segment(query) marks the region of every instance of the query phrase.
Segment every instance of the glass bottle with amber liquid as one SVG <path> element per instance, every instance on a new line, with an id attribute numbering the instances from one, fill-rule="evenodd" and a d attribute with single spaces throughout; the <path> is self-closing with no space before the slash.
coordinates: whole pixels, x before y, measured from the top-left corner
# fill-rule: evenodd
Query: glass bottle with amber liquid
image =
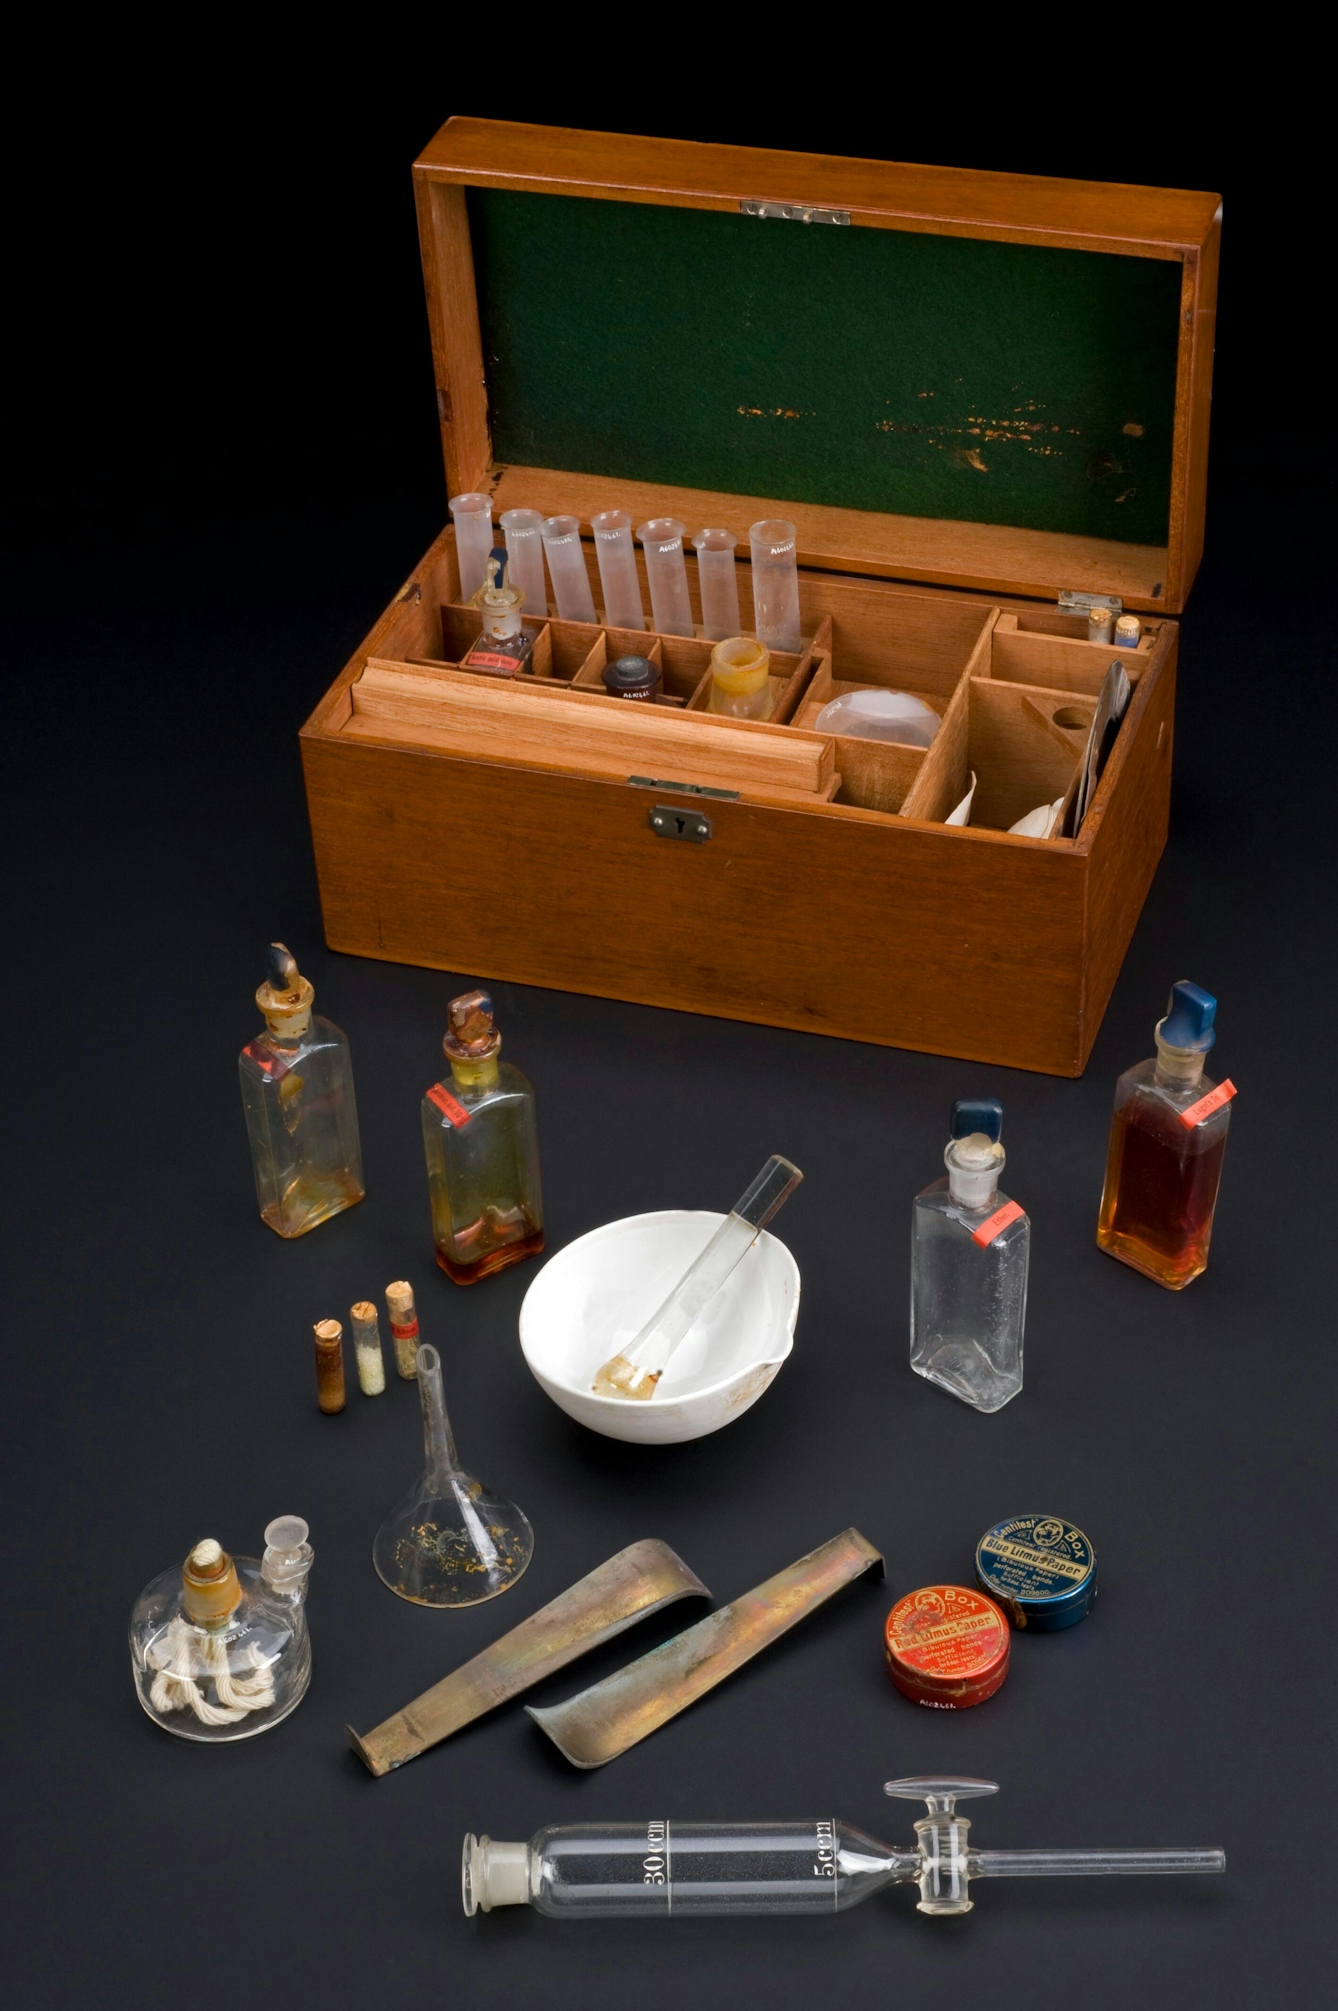
<path id="1" fill-rule="evenodd" d="M 525 1076 L 510 1063 L 500 1062 L 501 1036 L 495 1027 L 490 995 L 477 990 L 450 1001 L 443 1047 L 450 1064 L 449 1075 L 430 1087 L 422 1101 L 422 1118 L 437 1263 L 457 1284 L 469 1285 L 540 1252 L 544 1246 L 534 1091 Z"/>
<path id="2" fill-rule="evenodd" d="M 1170 1290 L 1180 1290 L 1206 1269 L 1235 1086 L 1228 1080 L 1218 1084 L 1204 1073 L 1205 1058 L 1215 1041 L 1216 999 L 1196 985 L 1184 980 L 1173 986 L 1166 1015 L 1155 1030 L 1157 1054 L 1123 1074 L 1117 1084 L 1106 1174 L 1097 1232 L 1098 1247 Z"/>
<path id="3" fill-rule="evenodd" d="M 269 977 L 255 995 L 267 1025 L 243 1050 L 239 1058 L 241 1087 L 261 1217 L 278 1235 L 291 1240 L 361 1200 L 365 1194 L 348 1038 L 335 1024 L 313 1013 L 314 990 L 285 946 L 278 942 L 268 948 Z"/>

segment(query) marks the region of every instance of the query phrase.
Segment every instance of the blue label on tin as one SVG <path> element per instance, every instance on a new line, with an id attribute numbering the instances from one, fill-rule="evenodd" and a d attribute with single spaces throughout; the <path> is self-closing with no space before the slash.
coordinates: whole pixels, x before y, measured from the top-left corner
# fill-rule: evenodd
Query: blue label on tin
<path id="1" fill-rule="evenodd" d="M 1096 1561 L 1092 1546 L 1081 1530 L 1057 1517 L 1030 1515 L 1011 1518 L 994 1526 L 979 1542 L 976 1558 L 977 1578 L 983 1589 L 1001 1601 L 1017 1625 L 1068 1624 L 1084 1616 L 1094 1592 Z"/>

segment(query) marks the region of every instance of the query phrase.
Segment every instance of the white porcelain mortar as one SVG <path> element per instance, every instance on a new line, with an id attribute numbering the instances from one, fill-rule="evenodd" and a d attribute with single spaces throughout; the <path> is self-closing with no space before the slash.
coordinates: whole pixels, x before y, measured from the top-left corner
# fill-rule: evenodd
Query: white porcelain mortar
<path id="1" fill-rule="evenodd" d="M 628 1442 L 660 1444 L 693 1440 L 722 1428 L 749 1408 L 769 1386 L 792 1349 L 801 1288 L 798 1268 L 786 1245 L 764 1230 L 676 1350 L 651 1400 L 642 1402 L 594 1395 L 591 1386 L 599 1366 L 633 1338 L 725 1218 L 719 1213 L 678 1210 L 623 1218 L 582 1236 L 547 1260 L 526 1294 L 520 1313 L 520 1343 L 528 1366 L 544 1390 L 566 1413 L 598 1433 Z"/>

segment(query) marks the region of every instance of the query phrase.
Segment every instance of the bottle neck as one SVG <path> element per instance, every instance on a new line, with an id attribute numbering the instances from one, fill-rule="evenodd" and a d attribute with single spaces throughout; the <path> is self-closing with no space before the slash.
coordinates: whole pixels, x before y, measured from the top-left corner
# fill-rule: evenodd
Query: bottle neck
<path id="1" fill-rule="evenodd" d="M 256 993 L 256 1002 L 264 1014 L 268 1036 L 275 1044 L 292 1045 L 300 1041 L 310 1028 L 314 998 L 314 988 L 306 978 L 301 978 L 291 993 L 276 993 L 268 983 L 261 986 Z"/>
<path id="2" fill-rule="evenodd" d="M 963 1149 L 967 1141 L 952 1140 L 946 1149 L 944 1157 L 948 1173 L 949 1189 L 952 1200 L 965 1210 L 981 1210 L 991 1208 L 997 1197 L 999 1180 L 1005 1163 L 1004 1148 L 996 1144 L 991 1148 L 989 1158 L 982 1163 L 984 1156 L 980 1151 Z"/>
<path id="3" fill-rule="evenodd" d="M 495 1086 L 498 1080 L 499 1064 L 497 1056 L 493 1055 L 479 1060 L 464 1060 L 449 1056 L 452 1078 L 458 1088 L 475 1091 L 485 1091 Z"/>
<path id="4" fill-rule="evenodd" d="M 1157 1052 L 1154 1080 L 1158 1086 L 1179 1094 L 1194 1090 L 1202 1080 L 1207 1057 L 1207 1050 L 1190 1050 L 1174 1047 L 1163 1041 L 1159 1026 L 1156 1035 Z"/>

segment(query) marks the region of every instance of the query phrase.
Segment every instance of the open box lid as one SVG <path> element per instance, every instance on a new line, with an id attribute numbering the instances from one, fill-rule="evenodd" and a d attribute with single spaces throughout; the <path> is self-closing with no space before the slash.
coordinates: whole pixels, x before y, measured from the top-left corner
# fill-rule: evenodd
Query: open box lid
<path id="1" fill-rule="evenodd" d="M 763 516 L 793 519 L 803 566 L 1052 600 L 1067 591 L 1111 597 L 1140 612 L 1181 611 L 1202 552 L 1220 200 L 1205 194 L 632 137 L 452 117 L 414 166 L 448 491 L 492 489 L 497 505 L 590 516 L 610 506 L 746 531 Z"/>

